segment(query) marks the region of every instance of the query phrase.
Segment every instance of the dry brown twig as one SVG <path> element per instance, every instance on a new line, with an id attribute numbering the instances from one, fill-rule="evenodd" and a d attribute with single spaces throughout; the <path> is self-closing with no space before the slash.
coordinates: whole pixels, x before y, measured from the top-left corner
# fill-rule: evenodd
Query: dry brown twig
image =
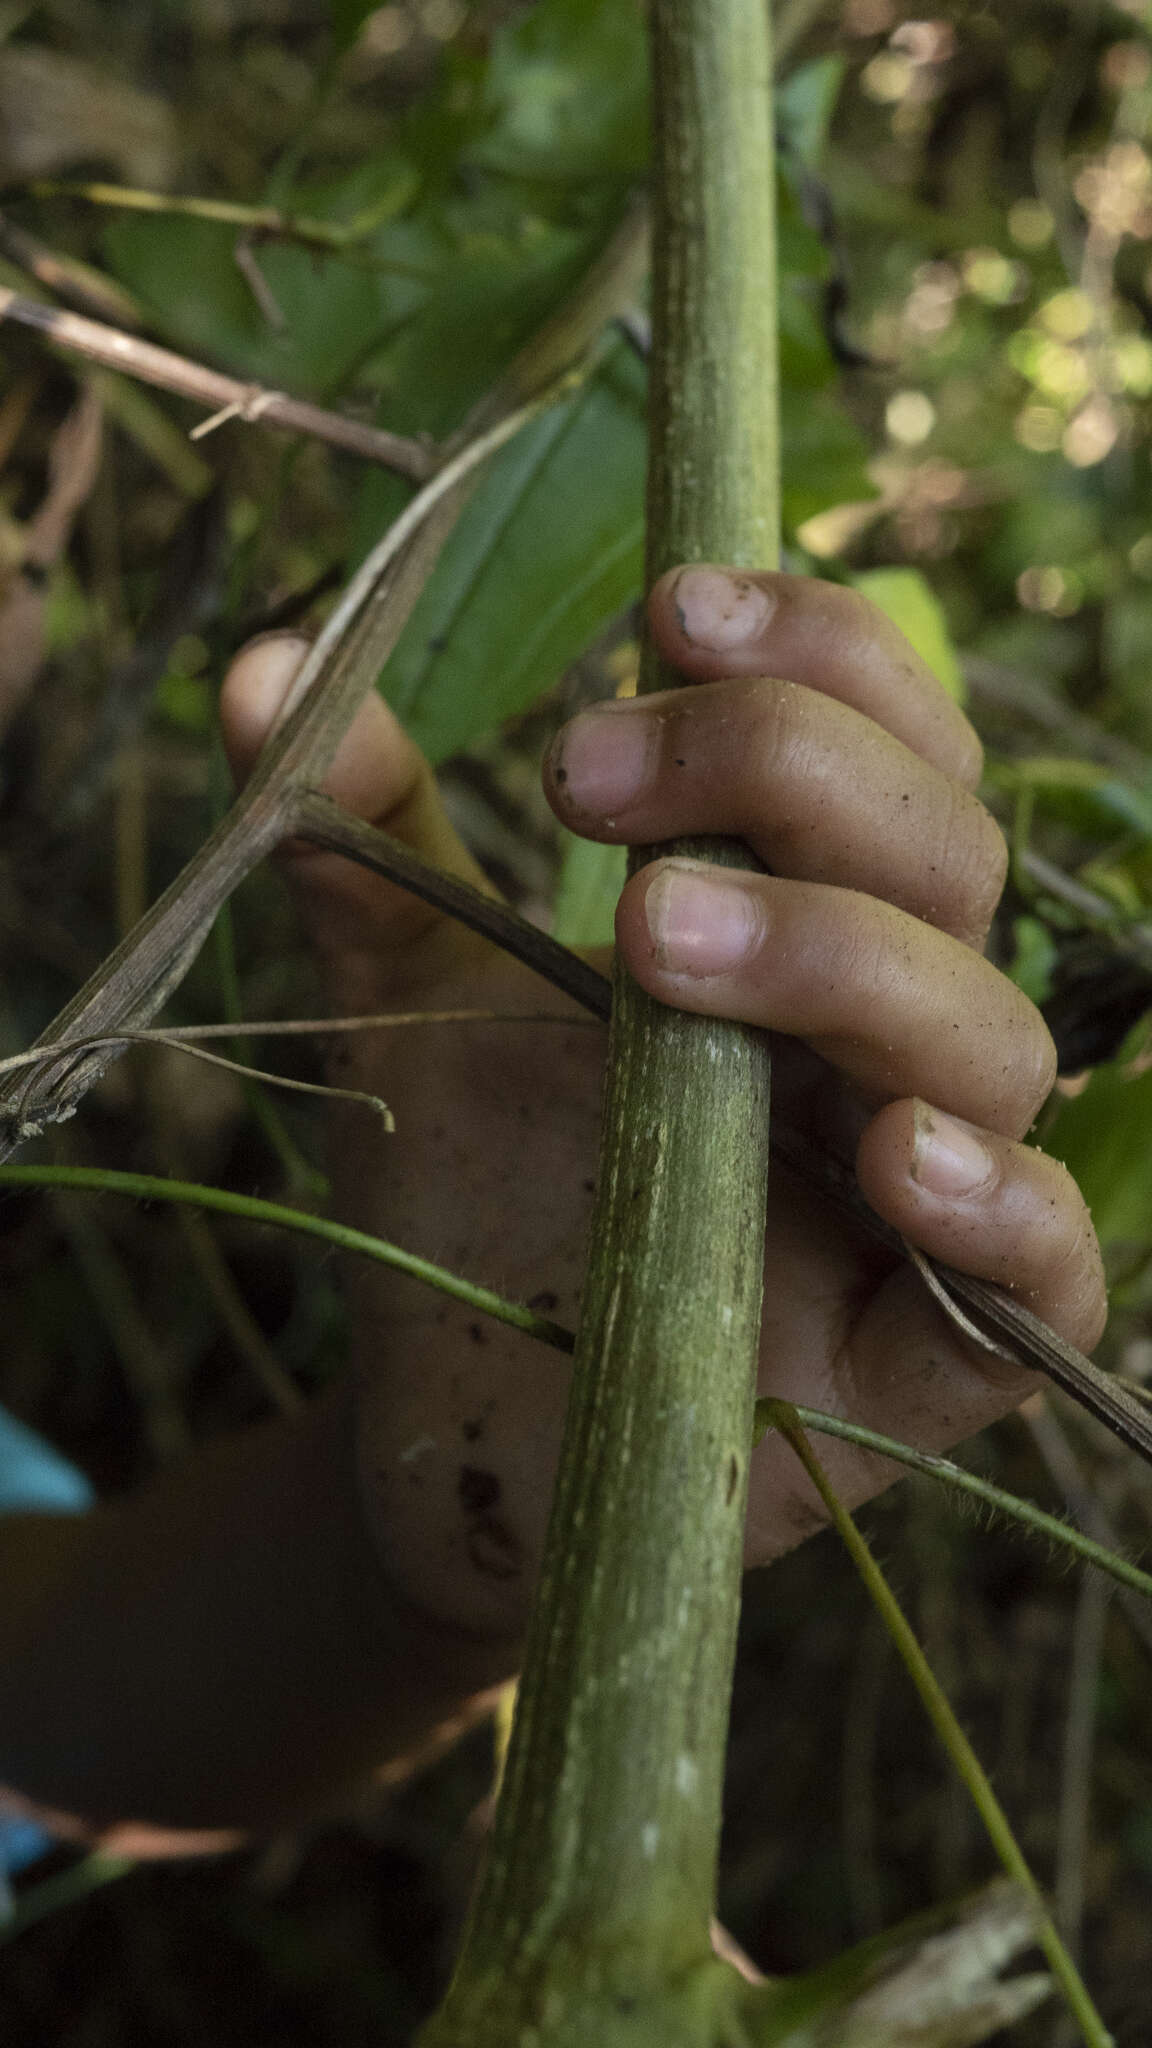
<path id="1" fill-rule="evenodd" d="M 131 328 L 139 325 L 139 312 L 129 294 L 101 273 L 74 258 L 58 255 L 0 211 L 0 255 L 51 294 L 57 302 L 87 317 Z"/>
<path id="2" fill-rule="evenodd" d="M 197 439 L 233 419 L 269 425 L 310 436 L 420 482 L 430 477 L 436 464 L 434 453 L 425 443 L 379 429 L 280 392 L 230 377 L 122 329 L 0 288 L 0 319 L 10 319 L 43 333 L 53 345 L 210 408 L 209 415 L 192 434 Z"/>
<path id="3" fill-rule="evenodd" d="M 645 258 L 644 216 L 633 210 L 565 307 L 544 326 L 474 411 L 453 443 L 440 452 L 432 475 L 377 545 L 341 595 L 297 676 L 290 713 L 269 740 L 237 802 L 177 879 L 47 1029 L 50 1044 L 99 1037 L 149 1023 L 184 977 L 222 904 L 242 879 L 286 837 L 309 837 L 375 866 L 386 859 L 397 880 L 407 874 L 409 887 L 436 887 L 434 871 L 321 795 L 319 787 L 361 702 L 374 684 L 485 462 L 528 421 L 570 387 L 574 365 L 586 360 L 608 320 L 632 299 Z M 0 1157 L 7 1157 L 22 1139 L 68 1116 L 116 1053 L 107 1046 L 70 1055 L 49 1054 L 17 1101 L 0 1105 L 9 1127 L 0 1140 Z M 30 301 L 37 325 L 56 335 L 72 318 Z M 544 959 L 556 969 L 565 951 L 536 933 Z M 480 897 L 475 915 L 490 920 L 500 909 Z M 0 293 L 0 315 L 14 297 Z"/>

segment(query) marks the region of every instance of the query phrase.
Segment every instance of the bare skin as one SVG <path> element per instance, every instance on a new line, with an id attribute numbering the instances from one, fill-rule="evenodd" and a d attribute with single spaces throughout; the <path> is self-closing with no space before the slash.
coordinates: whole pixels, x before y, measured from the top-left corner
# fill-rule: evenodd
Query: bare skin
<path id="1" fill-rule="evenodd" d="M 662 1001 L 767 1027 L 777 1034 L 776 1097 L 815 1137 L 855 1145 L 859 1183 L 873 1208 L 931 1255 L 1011 1286 L 1062 1335 L 1089 1349 L 1107 1313 L 1099 1254 L 1083 1200 L 1062 1167 L 1020 1143 L 1051 1086 L 1055 1059 L 1042 1019 L 980 952 L 1005 874 L 1005 845 L 977 796 L 980 744 L 960 712 L 891 624 L 851 591 L 803 579 L 694 570 L 665 578 L 651 596 L 651 626 L 663 654 L 699 688 L 585 712 L 556 738 L 544 784 L 562 821 L 590 838 L 646 844 L 700 831 L 740 837 L 769 870 L 713 876 L 685 862 L 654 861 L 626 885 L 616 932 L 628 969 Z M 349 1270 L 357 1328 L 353 1390 L 300 1426 L 274 1425 L 132 1501 L 35 1546 L 53 1561 L 33 1574 L 19 1526 L 0 1536 L 14 1619 L 0 1630 L 0 1767 L 27 1797 L 104 1829 L 133 1820 L 135 1847 L 189 1848 L 189 1830 L 277 1824 L 323 1804 L 514 1668 L 546 1522 L 566 1392 L 565 1367 L 530 1341 L 375 1267 Z M 426 907 L 335 857 L 295 848 L 284 861 L 336 1013 L 464 1007 L 561 1014 L 570 1024 L 418 1026 L 335 1043 L 334 1078 L 382 1094 L 397 1114 L 392 1138 L 340 1116 L 333 1153 L 340 1209 L 354 1221 L 573 1323 L 595 1167 L 603 1038 L 523 969 Z M 1035 1382 L 958 1338 L 913 1274 L 780 1172 L 771 1193 L 760 1388 L 843 1414 L 927 1448 L 943 1448 L 1003 1415 Z M 369 700 L 340 751 L 328 785 L 341 800 L 447 867 L 483 883 L 442 812 L 430 770 L 381 701 Z M 241 780 L 274 722 L 303 653 L 298 639 L 259 642 L 234 665 L 221 700 L 225 739 Z M 790 1453 L 770 1437 L 753 1457 L 747 1562 L 766 1563 L 815 1527 L 820 1513 Z M 891 1481 L 885 1462 L 830 1443 L 823 1451 L 840 1493 L 859 1502 Z M 144 1588 L 122 1586 L 138 1538 L 155 1562 Z M 198 1516 L 211 1515 L 210 1558 L 190 1536 Z M 93 1730 L 85 1757 L 70 1754 L 69 1726 Z M 315 1630 L 322 1630 L 325 1687 L 317 1698 Z M 249 1560 L 232 1585 L 228 1554 Z"/>
<path id="2" fill-rule="evenodd" d="M 629 969 L 660 999 L 781 1032 L 777 1087 L 816 1129 L 858 1130 L 860 1183 L 875 1208 L 925 1250 L 975 1274 L 1009 1282 L 1060 1332 L 1083 1346 L 1097 1341 L 1105 1313 L 1099 1254 L 1081 1197 L 1061 1167 L 1020 1143 L 1052 1085 L 1054 1050 L 1037 1011 L 980 956 L 1007 866 L 1003 837 L 975 795 L 982 750 L 967 721 L 889 621 L 849 590 L 781 575 L 738 579 L 734 599 L 714 574 L 697 571 L 659 584 L 649 612 L 661 652 L 701 688 L 587 711 L 557 737 L 545 767 L 545 789 L 563 822 L 592 838 L 646 843 L 702 831 L 742 837 L 773 872 L 717 881 L 676 863 L 654 862 L 626 886 L 616 929 Z M 520 1628 L 542 1537 L 565 1395 L 565 1375 L 527 1342 L 375 1271 L 357 1275 L 361 1439 L 367 1502 L 389 1570 L 419 1605 L 475 1627 Z M 546 1289 L 574 1319 L 594 1158 L 600 1049 L 586 1034 L 492 1026 L 360 1042 L 344 1072 L 403 1106 L 395 1140 L 354 1154 L 343 1195 L 361 1219 L 526 1299 Z M 937 1449 L 981 1427 L 1025 1396 L 1031 1383 L 958 1340 L 919 1283 L 781 1175 L 774 1192 L 767 1248 L 761 1386 Z M 292 863 L 301 909 L 325 957 L 334 1005 L 538 1007 L 541 986 L 458 928 L 328 857 L 300 854 Z M 366 706 L 332 773 L 335 792 L 397 835 L 475 880 L 475 866 L 444 825 L 427 768 L 377 699 Z M 753 1460 L 748 1563 L 766 1563 L 812 1524 L 813 1505 L 789 1453 L 770 1440 Z M 266 647 L 237 668 L 224 693 L 225 729 L 239 770 L 250 758 L 294 655 Z M 838 1486 L 858 1501 L 892 1475 L 848 1448 L 827 1454 Z M 483 1470 L 499 1487 L 488 1529 L 477 1532 L 463 1472 Z M 744 951 L 727 963 L 717 953 L 729 903 Z M 974 1187 L 958 1188 L 964 1142 L 979 1143 Z M 844 1079 L 838 1101 L 815 1051 Z"/>

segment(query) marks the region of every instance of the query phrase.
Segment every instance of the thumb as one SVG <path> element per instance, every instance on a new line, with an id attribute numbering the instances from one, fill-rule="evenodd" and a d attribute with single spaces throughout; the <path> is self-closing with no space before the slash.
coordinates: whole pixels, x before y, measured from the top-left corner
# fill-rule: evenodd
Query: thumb
<path id="1" fill-rule="evenodd" d="M 369 1009 L 458 977 L 473 964 L 482 943 L 455 921 L 342 856 L 314 850 L 297 841 L 284 849 L 284 862 L 308 934 L 325 970 L 333 1003 L 346 1010 Z M 490 892 L 490 885 L 458 837 L 443 808 L 430 765 L 381 698 L 373 692 L 361 706 L 325 778 L 324 788 L 336 801 L 458 877 Z M 309 649 L 303 636 L 281 634 L 255 640 L 235 659 L 224 681 L 220 702 L 222 737 L 234 778 L 242 785 L 268 737 L 288 708 L 292 684 Z"/>

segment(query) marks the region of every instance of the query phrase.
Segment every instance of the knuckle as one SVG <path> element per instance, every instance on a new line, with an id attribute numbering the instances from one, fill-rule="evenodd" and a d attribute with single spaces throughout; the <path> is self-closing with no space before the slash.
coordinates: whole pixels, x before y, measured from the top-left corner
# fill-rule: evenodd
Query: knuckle
<path id="1" fill-rule="evenodd" d="M 1087 1353 L 1092 1352 L 1103 1337 L 1109 1314 L 1108 1298 L 1102 1270 L 1098 1269 L 1093 1275 L 1083 1294 L 1076 1326 L 1073 1333 L 1078 1340 L 1079 1347 Z"/>
<path id="2" fill-rule="evenodd" d="M 1079 1188 L 1068 1171 L 1056 1162 L 1051 1162 L 1052 1179 L 1046 1198 L 1046 1219 L 1042 1226 L 1040 1260 L 1046 1279 L 1053 1280 L 1068 1274 L 1083 1256 L 1086 1242 L 1093 1234 L 1091 1219 Z"/>
<path id="3" fill-rule="evenodd" d="M 963 716 L 959 738 L 959 758 L 954 772 L 959 780 L 975 791 L 983 778 L 985 759 L 985 749 L 978 734 L 967 718 Z"/>
<path id="4" fill-rule="evenodd" d="M 1018 1109 L 1017 1121 L 1021 1135 L 1031 1127 L 1052 1090 L 1057 1074 L 1057 1051 L 1051 1035 L 1040 1014 L 1026 997 L 1008 983 L 1011 989 L 1017 1018 L 1015 1030 L 1016 1050 L 1009 1068 L 1011 1099 Z"/>
<path id="5" fill-rule="evenodd" d="M 728 801 L 735 821 L 745 830 L 760 830 L 770 813 L 774 832 L 786 837 L 789 827 L 788 800 L 800 798 L 814 744 L 814 707 L 811 693 L 788 681 L 753 679 L 729 688 L 727 730 L 714 736 L 723 739 L 722 752 Z M 688 703 L 684 710 L 690 714 L 695 707 Z"/>
<path id="6" fill-rule="evenodd" d="M 983 945 L 1005 886 L 1010 856 L 1008 845 L 999 826 L 980 800 L 953 782 L 951 812 L 944 829 L 945 849 L 943 857 L 953 878 L 954 898 L 957 910 L 958 935 L 970 944 Z"/>
<path id="7" fill-rule="evenodd" d="M 799 686 L 786 681 L 763 681 L 755 684 L 749 695 L 750 738 L 754 743 L 749 753 L 749 762 L 762 781 L 766 775 L 774 780 L 785 774 L 790 776 L 800 767 L 811 746 L 813 699 Z"/>
<path id="8" fill-rule="evenodd" d="M 1045 1160 L 1050 1173 L 1037 1256 L 1038 1274 L 1044 1293 L 1060 1311 L 1060 1320 L 1072 1338 L 1090 1350 L 1102 1335 L 1108 1312 L 1103 1266 L 1092 1217 L 1080 1189 L 1070 1173 L 1057 1161 Z"/>
<path id="9" fill-rule="evenodd" d="M 834 603 L 840 607 L 845 628 L 870 639 L 890 642 L 897 630 L 885 612 L 863 593 L 847 584 L 827 586 L 835 592 Z"/>

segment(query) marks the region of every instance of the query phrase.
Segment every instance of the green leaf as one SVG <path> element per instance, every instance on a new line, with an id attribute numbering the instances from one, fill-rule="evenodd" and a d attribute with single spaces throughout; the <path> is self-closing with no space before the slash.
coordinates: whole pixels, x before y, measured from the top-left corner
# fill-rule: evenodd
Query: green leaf
<path id="1" fill-rule="evenodd" d="M 809 518 L 836 505 L 867 500 L 877 495 L 867 469 L 868 450 L 865 442 L 833 391 L 794 390 L 785 385 L 781 393 L 781 423 L 783 456 L 782 501 L 784 530 L 791 534 Z"/>
<path id="2" fill-rule="evenodd" d="M 643 484 L 645 453 L 642 367 L 622 344 L 574 399 L 556 407 L 519 435 L 498 461 L 464 512 L 382 678 L 383 690 L 410 732 L 433 760 L 441 760 L 536 699 L 640 589 L 643 552 Z"/>
<path id="3" fill-rule="evenodd" d="M 513 233 L 474 229 L 454 236 L 451 248 L 444 242 L 444 276 L 429 288 L 395 337 L 366 365 L 366 373 L 381 392 L 384 415 L 396 431 L 444 434 L 452 430 L 579 278 L 597 253 L 599 240 L 538 221 Z"/>
<path id="4" fill-rule="evenodd" d="M 1022 914 L 1013 921 L 1014 956 L 1007 970 L 1012 980 L 1032 1002 L 1039 1004 L 1048 999 L 1052 989 L 1052 975 L 1057 959 L 1057 949 L 1049 928 L 1040 918 Z"/>
<path id="5" fill-rule="evenodd" d="M 822 155 L 846 70 L 845 60 L 837 56 L 827 56 L 806 64 L 793 73 L 777 91 L 776 106 L 778 129 L 782 141 L 808 169 L 815 169 Z"/>
<path id="6" fill-rule="evenodd" d="M 853 578 L 855 586 L 894 622 L 933 671 L 952 697 L 961 703 L 964 699 L 964 687 L 959 662 L 942 608 L 932 589 L 918 571 L 902 568 L 886 568 L 866 572 Z"/>
<path id="7" fill-rule="evenodd" d="M 401 293 L 417 304 L 427 287 L 395 281 L 304 249 L 264 243 L 254 254 L 284 320 L 283 329 L 272 327 L 235 262 L 236 230 L 195 219 L 124 218 L 113 221 L 103 236 L 107 259 L 116 276 L 128 285 L 157 329 L 180 347 L 243 376 L 303 395 L 331 391 L 396 316 Z"/>
<path id="8" fill-rule="evenodd" d="M 590 179 L 598 177 L 631 178 L 646 167 L 648 148 L 647 65 L 641 8 L 616 0 L 541 0 L 527 15 L 498 33 L 493 40 L 485 94 L 492 118 L 489 132 L 473 159 L 512 176 Z"/>
<path id="9" fill-rule="evenodd" d="M 785 389 L 814 390 L 833 384 L 838 376 L 824 329 L 822 303 L 830 266 L 829 251 L 805 215 L 793 167 L 785 161 L 777 180 L 777 218 L 779 289 L 778 330 L 781 382 Z"/>
<path id="10" fill-rule="evenodd" d="M 1054 1122 L 1045 1132 L 1044 1149 L 1065 1163 L 1076 1179 L 1088 1205 L 1103 1245 L 1149 1243 L 1152 1233 L 1152 1068 L 1135 1075 L 1111 1065 L 1098 1068 L 1081 1094 L 1062 1103 Z"/>
<path id="11" fill-rule="evenodd" d="M 989 765 L 990 778 L 1001 788 L 1014 793 L 1027 791 L 1047 814 L 1087 834 L 1114 834 L 1117 828 L 1138 833 L 1144 839 L 1152 838 L 1152 781 L 1146 789 L 1118 780 L 1109 768 L 1087 760 L 1057 756 L 1033 756 L 1012 760 L 999 758 Z"/>
<path id="12" fill-rule="evenodd" d="M 627 874 L 627 847 L 595 843 L 567 834 L 554 908 L 552 934 L 560 942 L 574 949 L 613 944 L 615 908 Z"/>

